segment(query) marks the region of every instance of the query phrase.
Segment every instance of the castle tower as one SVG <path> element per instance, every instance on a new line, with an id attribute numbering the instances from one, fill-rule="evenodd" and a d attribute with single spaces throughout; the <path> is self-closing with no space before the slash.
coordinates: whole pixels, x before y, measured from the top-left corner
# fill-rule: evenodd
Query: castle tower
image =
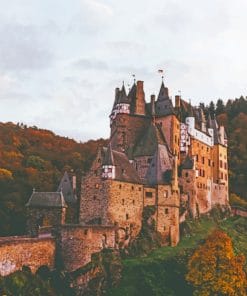
<path id="1" fill-rule="evenodd" d="M 157 100 L 156 102 L 155 115 L 155 120 L 161 127 L 164 133 L 170 148 L 172 152 L 178 156 L 178 164 L 180 164 L 180 123 L 175 111 L 172 101 L 169 96 L 169 91 L 167 87 L 165 87 L 163 80 L 162 82 Z"/>
<path id="2" fill-rule="evenodd" d="M 136 95 L 135 110 L 135 114 L 140 115 L 145 115 L 145 95 L 143 87 L 143 81 L 137 81 Z"/>
<path id="3" fill-rule="evenodd" d="M 134 83 L 128 95 L 126 95 L 124 84 L 121 90 L 117 88 L 115 92 L 115 99 L 112 111 L 110 116 L 111 124 L 111 134 L 110 141 L 113 149 L 118 151 L 127 153 L 131 152 L 134 144 L 140 135 L 147 126 L 151 119 L 145 115 L 145 96 L 143 88 L 143 81 L 137 81 L 138 84 Z"/>

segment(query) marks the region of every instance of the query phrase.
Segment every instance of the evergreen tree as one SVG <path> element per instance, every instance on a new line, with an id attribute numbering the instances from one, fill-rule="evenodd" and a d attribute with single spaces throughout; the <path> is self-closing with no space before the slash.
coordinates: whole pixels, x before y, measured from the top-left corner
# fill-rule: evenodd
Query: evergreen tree
<path id="1" fill-rule="evenodd" d="M 217 115 L 221 114 L 225 112 L 225 107 L 223 101 L 220 99 L 219 98 L 216 104 L 216 112 L 215 110 L 216 114 Z"/>
<path id="2" fill-rule="evenodd" d="M 209 113 L 213 119 L 214 115 L 215 117 L 215 105 L 213 101 L 211 101 L 209 105 L 208 111 L 209 109 Z"/>

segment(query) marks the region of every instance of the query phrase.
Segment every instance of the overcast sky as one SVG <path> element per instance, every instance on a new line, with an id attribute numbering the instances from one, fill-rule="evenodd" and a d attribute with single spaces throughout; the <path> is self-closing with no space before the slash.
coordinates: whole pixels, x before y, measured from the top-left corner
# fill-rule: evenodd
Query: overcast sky
<path id="1" fill-rule="evenodd" d="M 114 97 L 114 89 L 125 81 L 126 89 L 132 82 L 132 73 L 140 80 L 144 80 L 146 98 L 148 102 L 152 93 L 158 94 L 161 81 L 158 69 L 165 69 L 165 84 L 170 88 L 170 95 L 174 97 L 181 90 L 183 98 L 191 100 L 194 105 L 202 101 L 207 103 L 211 100 L 221 98 L 225 100 L 247 94 L 247 0 L 239 0 L 130 0 L 0 0 L 0 121 L 23 122 L 27 124 L 53 130 L 57 134 L 83 141 L 93 138 L 109 137 L 109 115 Z"/>

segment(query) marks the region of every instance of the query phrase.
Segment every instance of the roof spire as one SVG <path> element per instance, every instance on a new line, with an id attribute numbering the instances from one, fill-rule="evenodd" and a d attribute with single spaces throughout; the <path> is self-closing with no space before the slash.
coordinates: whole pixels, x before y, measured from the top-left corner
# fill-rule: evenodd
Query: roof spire
<path id="1" fill-rule="evenodd" d="M 136 82 L 136 75 L 134 74 L 132 74 L 133 80 L 134 85 Z"/>

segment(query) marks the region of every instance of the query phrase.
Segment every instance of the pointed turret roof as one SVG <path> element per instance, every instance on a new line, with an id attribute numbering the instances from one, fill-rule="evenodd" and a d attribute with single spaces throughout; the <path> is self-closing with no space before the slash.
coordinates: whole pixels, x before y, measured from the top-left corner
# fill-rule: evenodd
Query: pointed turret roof
<path id="1" fill-rule="evenodd" d="M 114 165 L 115 167 L 115 179 L 118 180 L 128 182 L 140 183 L 141 182 L 139 177 L 134 167 L 130 162 L 126 154 L 118 151 L 113 150 L 109 144 L 108 148 L 104 147 L 103 150 L 104 155 L 103 164 L 108 165 Z"/>
<path id="2" fill-rule="evenodd" d="M 167 184 L 171 182 L 172 176 L 172 170 L 173 166 L 172 157 L 167 148 L 165 145 L 161 145 L 159 144 L 153 157 L 147 172 L 146 179 L 147 184 L 151 185 L 151 186 L 159 184 Z"/>
<path id="3" fill-rule="evenodd" d="M 220 139 L 219 128 L 217 121 L 214 117 L 212 120 L 210 113 L 208 116 L 207 122 L 208 128 L 209 128 L 213 129 L 214 135 L 214 144 L 218 144 L 220 143 Z"/>
<path id="4" fill-rule="evenodd" d="M 61 192 L 61 190 L 65 199 L 66 203 L 75 203 L 77 202 L 77 198 L 73 190 L 73 189 L 70 178 L 67 172 L 68 171 L 65 171 L 63 176 L 58 187 L 57 192 Z"/>
<path id="5" fill-rule="evenodd" d="M 193 169 L 194 165 L 194 162 L 193 158 L 187 155 L 185 159 L 181 165 L 181 168 L 184 169 Z"/>
<path id="6" fill-rule="evenodd" d="M 134 82 L 129 92 L 128 97 L 130 103 L 130 107 L 131 113 L 133 113 L 135 108 L 136 98 L 137 87 L 135 82 Z"/>
<path id="7" fill-rule="evenodd" d="M 169 88 L 165 87 L 163 80 L 162 82 L 159 93 L 158 98 L 155 105 L 156 105 L 155 112 L 157 116 L 164 116 L 172 114 L 176 114 L 175 113 L 171 99 L 169 97 L 168 89 Z"/>
<path id="8" fill-rule="evenodd" d="M 149 126 L 144 132 L 140 140 L 136 145 L 134 148 L 133 155 L 134 157 L 141 156 L 153 156 L 156 150 L 158 145 L 165 145 L 169 151 L 169 149 L 165 136 L 159 126 L 152 122 Z"/>
<path id="9" fill-rule="evenodd" d="M 123 84 L 121 89 L 119 93 L 119 96 L 118 103 L 129 103 L 129 98 L 127 97 L 126 90 L 124 84 Z"/>
<path id="10" fill-rule="evenodd" d="M 105 156 L 103 161 L 103 165 L 110 165 L 114 166 L 114 161 L 112 147 L 110 142 L 109 145 L 106 151 Z"/>
<path id="11" fill-rule="evenodd" d="M 163 81 L 162 81 L 158 97 L 158 101 L 159 100 L 169 99 L 168 88 L 166 87 L 165 86 Z"/>

